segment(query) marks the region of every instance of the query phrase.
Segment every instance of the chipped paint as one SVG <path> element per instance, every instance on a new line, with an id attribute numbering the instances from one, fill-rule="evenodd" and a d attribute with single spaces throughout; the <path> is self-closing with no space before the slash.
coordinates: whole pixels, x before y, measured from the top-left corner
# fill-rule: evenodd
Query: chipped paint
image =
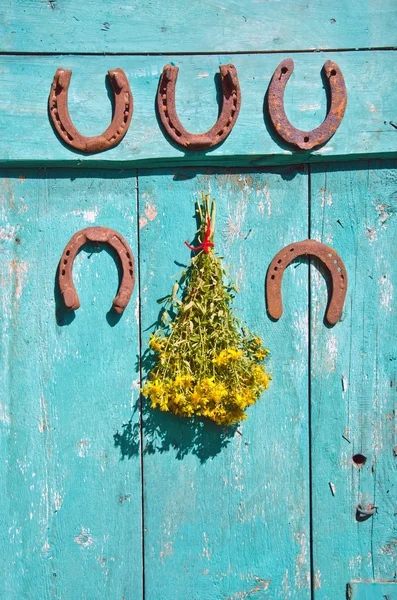
<path id="1" fill-rule="evenodd" d="M 386 228 L 386 224 L 388 219 L 393 215 L 394 211 L 393 207 L 391 205 L 384 202 L 379 202 L 376 206 L 376 211 L 378 216 L 379 224 L 385 228 Z"/>
<path id="2" fill-rule="evenodd" d="M 331 333 L 326 341 L 326 351 L 324 354 L 324 364 L 326 369 L 325 373 L 333 372 L 335 371 L 338 357 L 338 350 L 337 339 L 336 335 Z"/>
<path id="3" fill-rule="evenodd" d="M 4 226 L 0 226 L 0 241 L 6 241 L 15 240 L 16 235 L 19 230 L 20 230 L 20 226 L 18 225 L 12 225 L 12 226 L 8 223 L 7 222 Z"/>
<path id="4" fill-rule="evenodd" d="M 99 211 L 98 207 L 93 208 L 95 209 L 89 210 L 77 210 L 71 211 L 71 214 L 77 216 L 82 216 L 84 220 L 84 221 L 92 223 L 94 223 L 99 215 Z"/>
<path id="5" fill-rule="evenodd" d="M 151 221 L 154 220 L 158 213 L 157 214 L 157 210 L 155 204 L 152 204 L 146 203 L 145 211 L 144 211 L 147 218 L 147 219 Z"/>
<path id="6" fill-rule="evenodd" d="M 296 559 L 295 574 L 295 584 L 298 589 L 306 588 L 310 587 L 310 573 L 308 569 L 308 543 L 306 534 L 304 532 L 296 533 L 296 539 L 299 545 L 299 552 Z"/>
<path id="7" fill-rule="evenodd" d="M 80 534 L 78 535 L 74 538 L 74 542 L 78 544 L 84 548 L 91 546 L 94 542 L 93 538 L 91 534 L 90 529 L 83 527 L 82 526 Z"/>
<path id="8" fill-rule="evenodd" d="M 390 312 L 392 311 L 393 293 L 394 288 L 389 276 L 387 275 L 382 275 L 378 280 L 378 284 L 380 284 L 380 304 L 381 308 Z"/>
<path id="9" fill-rule="evenodd" d="M 320 192 L 321 208 L 324 209 L 326 205 L 328 206 L 332 206 L 333 202 L 332 191 L 325 188 L 325 187 L 321 187 Z"/>
<path id="10" fill-rule="evenodd" d="M 88 455 L 90 446 L 90 440 L 85 439 L 76 443 L 76 445 L 78 449 L 78 456 L 82 458 L 86 457 Z"/>

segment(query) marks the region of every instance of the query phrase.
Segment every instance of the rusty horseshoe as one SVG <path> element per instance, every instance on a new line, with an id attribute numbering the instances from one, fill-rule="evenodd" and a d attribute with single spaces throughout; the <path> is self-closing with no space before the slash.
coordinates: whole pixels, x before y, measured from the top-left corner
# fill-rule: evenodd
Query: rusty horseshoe
<path id="1" fill-rule="evenodd" d="M 303 241 L 288 245 L 278 252 L 271 262 L 268 269 L 266 277 L 266 295 L 267 309 L 270 316 L 274 319 L 279 319 L 283 313 L 282 300 L 282 294 L 281 290 L 283 273 L 287 266 L 296 258 L 303 255 L 312 255 L 318 257 L 327 268 L 331 275 L 332 279 L 332 288 L 331 297 L 326 314 L 326 319 L 330 325 L 336 324 L 341 317 L 346 294 L 348 281 L 346 269 L 342 260 L 333 248 L 312 239 L 308 239 Z"/>
<path id="2" fill-rule="evenodd" d="M 268 89 L 268 109 L 273 126 L 284 141 L 304 150 L 308 150 L 325 143 L 333 136 L 341 123 L 344 115 L 347 103 L 347 93 L 343 75 L 337 64 L 329 60 L 325 62 L 323 69 L 330 89 L 330 106 L 326 118 L 320 126 L 310 131 L 303 131 L 294 127 L 287 118 L 284 108 L 284 93 L 286 85 L 294 69 L 294 62 L 290 57 L 280 63 L 275 71 Z"/>
<path id="3" fill-rule="evenodd" d="M 236 69 L 233 64 L 220 65 L 223 99 L 221 112 L 214 126 L 207 133 L 197 134 L 188 133 L 182 125 L 178 117 L 175 105 L 175 89 L 179 68 L 168 63 L 164 68 L 160 78 L 157 95 L 157 107 L 160 120 L 165 131 L 175 144 L 190 150 L 204 150 L 220 144 L 230 133 L 237 119 L 241 103 L 241 93 Z"/>
<path id="4" fill-rule="evenodd" d="M 134 286 L 135 281 L 134 264 L 134 258 L 131 250 L 125 239 L 117 232 L 111 229 L 104 227 L 88 227 L 74 234 L 64 249 L 59 266 L 59 287 L 64 300 L 67 310 L 77 310 L 80 306 L 79 299 L 73 281 L 72 270 L 74 260 L 80 248 L 88 241 L 106 243 L 113 247 L 120 259 L 123 271 L 123 277 L 117 295 L 113 301 L 113 307 L 116 312 L 120 314 L 124 311 L 130 299 Z"/>
<path id="5" fill-rule="evenodd" d="M 72 71 L 59 68 L 55 74 L 50 91 L 48 104 L 50 117 L 55 130 L 64 142 L 75 149 L 85 153 L 95 153 L 110 149 L 118 144 L 126 133 L 131 121 L 133 110 L 133 98 L 127 77 L 122 69 L 109 70 L 108 73 L 114 97 L 114 112 L 111 124 L 102 135 L 87 137 L 80 134 L 73 124 L 68 111 L 68 92 Z"/>

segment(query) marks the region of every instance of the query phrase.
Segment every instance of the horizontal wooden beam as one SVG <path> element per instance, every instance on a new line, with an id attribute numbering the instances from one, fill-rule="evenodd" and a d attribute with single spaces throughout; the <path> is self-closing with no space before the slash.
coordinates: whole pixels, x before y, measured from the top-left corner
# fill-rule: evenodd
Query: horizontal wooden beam
<path id="1" fill-rule="evenodd" d="M 87 56 L 1 56 L 0 64 L 0 164 L 9 166 L 23 164 L 48 166 L 69 165 L 111 168 L 194 165 L 259 166 L 376 157 L 397 157 L 397 60 L 394 51 L 309 53 L 294 55 L 295 69 L 286 87 L 285 106 L 287 115 L 295 127 L 307 130 L 317 127 L 326 115 L 327 97 L 321 72 L 324 62 L 329 59 L 336 62 L 344 74 L 348 96 L 348 105 L 342 124 L 326 145 L 308 152 L 296 150 L 283 144 L 270 128 L 264 100 L 270 80 L 279 62 L 288 55 L 178 56 L 172 57 L 150 56 L 95 57 Z M 189 132 L 202 132 L 210 128 L 218 117 L 217 93 L 219 65 L 232 62 L 237 68 L 242 94 L 241 110 L 236 124 L 229 137 L 218 147 L 206 152 L 183 151 L 170 143 L 161 130 L 156 116 L 155 103 L 158 82 L 163 67 L 168 61 L 180 67 L 176 91 L 176 105 L 182 123 Z M 134 111 L 130 127 L 125 137 L 118 146 L 108 151 L 92 155 L 85 155 L 74 151 L 62 143 L 52 129 L 47 112 L 48 95 L 55 71 L 60 66 L 73 71 L 69 92 L 69 108 L 72 120 L 83 135 L 98 135 L 106 129 L 111 119 L 111 92 L 106 80 L 107 70 L 121 67 L 127 74 L 134 98 Z"/>
<path id="2" fill-rule="evenodd" d="M 257 0 L 207 0 L 201 3 L 188 0 L 164 0 L 160 3 L 131 0 L 124 2 L 117 0 L 75 2 L 71 0 L 21 0 L 17 2 L 0 0 L 0 52 L 104 53 L 175 53 L 285 51 L 315 49 L 397 47 L 397 3 L 393 0 L 366 2 L 359 0 L 284 0 L 261 2 Z"/>

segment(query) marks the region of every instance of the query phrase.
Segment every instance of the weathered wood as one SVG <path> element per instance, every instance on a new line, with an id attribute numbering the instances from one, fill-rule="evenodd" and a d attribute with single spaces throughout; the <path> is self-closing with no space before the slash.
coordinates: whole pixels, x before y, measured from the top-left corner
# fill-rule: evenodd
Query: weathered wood
<path id="1" fill-rule="evenodd" d="M 64 246 L 74 232 L 91 224 L 106 225 L 120 231 L 136 252 L 136 183 L 134 175 L 88 172 L 78 179 L 76 171 L 28 171 L 22 170 L 1 172 L 0 276 L 1 318 L 0 436 L 1 468 L 0 486 L 1 574 L 1 597 L 8 600 L 20 598 L 39 600 L 50 598 L 85 599 L 141 598 L 141 492 L 139 459 L 123 462 L 114 437 L 128 418 L 139 395 L 139 387 L 136 358 L 138 352 L 137 297 L 136 292 L 120 320 L 108 312 L 118 284 L 118 273 L 113 254 L 92 245 L 85 247 L 75 259 L 74 276 L 82 307 L 74 314 L 65 310 L 55 289 L 57 267 Z"/>
<path id="2" fill-rule="evenodd" d="M 192 239 L 196 227 L 194 202 L 203 189 L 217 199 L 217 223 L 215 246 L 239 286 L 235 307 L 238 315 L 246 320 L 248 326 L 260 335 L 271 351 L 270 369 L 275 373 L 270 388 L 234 434 L 209 423 L 200 424 L 147 408 L 144 413 L 145 594 L 148 600 L 243 598 L 253 595 L 257 599 L 288 597 L 310 599 L 308 416 L 308 270 L 305 264 L 292 265 L 284 275 L 285 313 L 278 323 L 272 323 L 265 314 L 264 281 L 268 263 L 279 248 L 292 240 L 307 238 L 308 179 L 302 167 L 285 167 L 272 172 L 264 170 L 248 173 L 222 170 L 216 173 L 192 169 L 170 172 L 153 172 L 139 174 L 139 196 L 143 350 L 161 309 L 156 300 L 170 293 L 173 283 L 191 255 L 182 242 Z M 144 360 L 144 373 L 151 366 Z"/>
<path id="3" fill-rule="evenodd" d="M 312 268 L 311 323 L 311 442 L 313 497 L 313 567 L 316 581 L 315 600 L 342 598 L 348 582 L 352 580 L 395 580 L 397 486 L 396 481 L 397 459 L 393 450 L 396 445 L 396 346 L 397 328 L 394 296 L 397 284 L 396 251 L 397 228 L 396 213 L 397 165 L 395 161 L 371 161 L 360 165 L 349 163 L 339 166 L 312 167 L 311 180 L 311 236 L 334 247 L 344 260 L 349 275 L 349 286 L 343 320 L 330 330 L 323 325 L 323 317 L 326 300 L 326 286 L 316 269 Z M 366 507 L 371 504 L 377 507 L 376 515 L 359 523 L 356 518 L 356 506 Z M 357 599 L 368 597 L 375 600 L 376 595 L 357 595 Z M 357 454 L 367 457 L 364 465 L 362 460 Z"/>
<path id="4" fill-rule="evenodd" d="M 265 94 L 274 71 L 284 55 L 183 56 L 97 57 L 58 56 L 46 57 L 0 57 L 0 163 L 7 165 L 17 163 L 114 167 L 206 164 L 251 166 L 333 160 L 373 156 L 397 156 L 397 121 L 395 103 L 397 95 L 397 62 L 394 52 L 376 52 L 312 53 L 295 55 L 295 70 L 288 83 L 285 95 L 286 113 L 293 125 L 301 129 L 312 129 L 321 123 L 326 113 L 327 100 L 321 75 L 322 65 L 330 58 L 342 68 L 348 92 L 348 105 L 341 127 L 325 146 L 310 153 L 295 150 L 286 146 L 268 130 L 263 108 Z M 171 145 L 159 127 L 155 111 L 155 101 L 158 82 L 164 65 L 171 61 L 180 67 L 176 91 L 178 113 L 183 125 L 191 132 L 204 132 L 216 122 L 218 111 L 214 78 L 218 77 L 219 65 L 233 62 L 237 68 L 242 92 L 242 107 L 235 127 L 223 144 L 209 152 L 185 152 Z M 122 142 L 113 150 L 89 156 L 81 154 L 62 144 L 51 127 L 47 113 L 47 99 L 54 74 L 59 65 L 74 70 L 69 92 L 69 107 L 72 120 L 83 135 L 96 135 L 104 131 L 111 121 L 111 107 L 105 86 L 106 70 L 121 67 L 127 73 L 134 98 L 134 112 L 129 130 Z"/>
<path id="5" fill-rule="evenodd" d="M 348 587 L 348 596 L 349 600 L 397 600 L 397 582 L 351 582 Z"/>
<path id="6" fill-rule="evenodd" d="M 396 20 L 397 8 L 394 0 L 383 0 L 379 2 L 363 2 L 359 0 L 333 0 L 285 0 L 273 2 L 222 0 L 209 0 L 205 2 L 192 2 L 188 0 L 164 0 L 161 4 L 136 0 L 121 3 L 117 0 L 76 2 L 72 0 L 23 0 L 17 3 L 2 0 L 0 10 L 0 50 L 8 52 L 109 53 L 121 52 L 136 53 L 183 53 L 298 50 L 331 48 L 365 48 L 397 46 Z"/>

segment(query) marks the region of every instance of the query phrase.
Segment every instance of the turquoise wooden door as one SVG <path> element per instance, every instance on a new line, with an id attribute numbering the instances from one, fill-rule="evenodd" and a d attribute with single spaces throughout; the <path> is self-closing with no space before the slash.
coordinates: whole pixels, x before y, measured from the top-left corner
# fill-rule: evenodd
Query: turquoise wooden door
<path id="1" fill-rule="evenodd" d="M 397 164 L 396 143 L 396 5 L 390 0 L 375 5 L 352 2 L 235 3 L 197 5 L 169 0 L 156 11 L 150 3 L 24 3 L 20 8 L 1 2 L 0 113 L 0 197 L 1 349 L 0 405 L 1 489 L 0 498 L 2 599 L 236 600 L 240 598 L 314 600 L 397 598 L 396 587 L 396 320 L 394 316 Z M 235 310 L 271 349 L 272 387 L 248 413 L 248 419 L 234 431 L 150 410 L 139 391 L 149 367 L 144 354 L 159 311 L 157 300 L 167 295 L 190 255 L 183 242 L 195 231 L 194 201 L 204 190 L 218 200 L 216 245 L 239 288 Z M 158 80 L 167 61 L 180 67 L 176 101 L 182 121 L 190 131 L 206 131 L 217 118 L 216 80 L 219 64 L 234 63 L 238 71 L 243 96 L 240 116 L 228 140 L 211 152 L 182 152 L 162 134 L 153 109 Z M 344 74 L 348 91 L 348 110 L 336 135 L 321 149 L 303 154 L 283 145 L 271 129 L 263 105 L 267 86 L 280 60 L 293 55 L 296 67 L 285 94 L 286 114 L 302 130 L 316 127 L 327 112 L 320 68 L 328 58 L 337 62 Z M 62 145 L 48 122 L 47 100 L 52 78 L 59 65 L 74 71 L 68 100 L 73 121 L 83 134 L 95 135 L 107 128 L 111 112 L 105 81 L 107 69 L 124 68 L 135 99 L 131 127 L 121 144 L 106 153 L 85 156 Z M 310 237 L 334 247 L 347 265 L 349 288 L 342 320 L 331 329 L 324 324 L 328 285 L 317 261 L 297 260 L 286 270 L 283 283 L 284 315 L 275 323 L 266 314 L 264 283 L 268 262 L 284 245 Z M 119 276 L 115 254 L 96 244 L 87 245 L 75 260 L 74 277 L 82 308 L 74 313 L 66 312 L 56 284 L 57 266 L 64 247 L 74 232 L 92 225 L 111 227 L 125 236 L 135 256 L 137 281 L 131 301 L 120 319 L 110 309 Z M 357 520 L 357 507 L 377 506 L 374 516 L 364 521 Z"/>

